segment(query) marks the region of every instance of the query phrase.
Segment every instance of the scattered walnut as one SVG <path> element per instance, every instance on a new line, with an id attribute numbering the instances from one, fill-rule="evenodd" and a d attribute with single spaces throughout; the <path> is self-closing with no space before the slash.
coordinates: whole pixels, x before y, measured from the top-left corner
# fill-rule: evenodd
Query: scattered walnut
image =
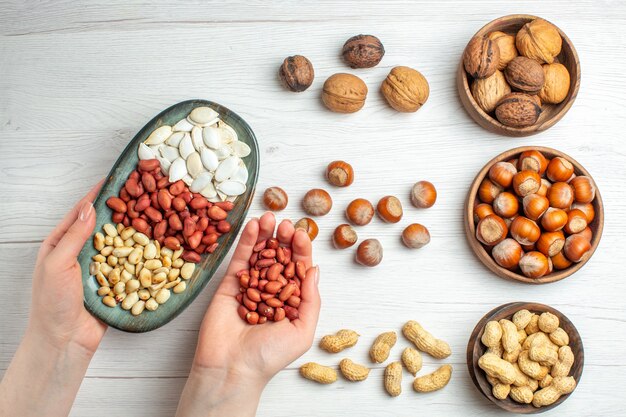
<path id="1" fill-rule="evenodd" d="M 543 69 L 545 77 L 545 81 L 543 89 L 539 93 L 539 97 L 543 102 L 551 104 L 557 104 L 562 102 L 566 98 L 569 91 L 570 83 L 570 76 L 566 67 L 559 63 L 555 63 L 551 64 L 544 64 Z"/>
<path id="2" fill-rule="evenodd" d="M 471 86 L 471 91 L 474 98 L 478 105 L 487 113 L 491 113 L 495 108 L 497 103 L 505 96 L 511 92 L 511 88 L 506 81 L 504 74 L 500 71 L 496 71 L 492 76 L 474 81 Z"/>
<path id="3" fill-rule="evenodd" d="M 474 78 L 485 78 L 491 76 L 498 68 L 500 57 L 500 53 L 498 45 L 493 41 L 487 37 L 474 37 L 468 44 L 465 49 L 463 56 L 463 64 L 466 71 Z"/>
<path id="4" fill-rule="evenodd" d="M 504 72 L 506 79 L 511 87 L 516 90 L 530 94 L 537 94 L 543 87 L 545 80 L 544 72 L 540 64 L 535 60 L 522 56 L 518 56 L 509 63 Z"/>
<path id="5" fill-rule="evenodd" d="M 385 53 L 384 47 L 379 39 L 372 35 L 365 35 L 361 34 L 352 37 L 346 41 L 343 47 L 342 54 L 346 62 L 353 68 L 370 68 L 376 66 L 382 59 Z"/>
<path id="6" fill-rule="evenodd" d="M 397 66 L 392 69 L 381 85 L 381 92 L 391 107 L 400 112 L 415 112 L 427 101 L 429 94 L 429 85 L 425 77 L 418 71 L 408 67 L 402 66 Z"/>
<path id="7" fill-rule="evenodd" d="M 530 95 L 522 93 L 511 93 L 500 100 L 496 107 L 495 113 L 498 120 L 504 125 L 517 128 L 530 126 L 536 123 L 541 113 L 541 108 L 539 104 L 538 99 Z"/>
<path id="8" fill-rule="evenodd" d="M 296 55 L 285 58 L 279 70 L 279 76 L 285 87 L 294 92 L 301 92 L 307 89 L 312 83 L 314 79 L 314 70 L 312 64 L 306 57 L 300 55 Z"/>
<path id="9" fill-rule="evenodd" d="M 520 54 L 533 59 L 537 60 L 542 63 L 553 63 L 556 56 L 560 53 L 562 45 L 562 39 L 557 28 L 550 23 L 542 19 L 537 19 L 525 24 L 518 32 L 516 36 L 516 45 Z"/>
<path id="10" fill-rule="evenodd" d="M 366 84 L 358 77 L 351 74 L 341 73 L 337 73 L 328 78 L 324 83 L 322 95 L 322 99 L 327 108 L 334 112 L 345 113 L 352 113 L 358 111 L 363 107 L 368 91 Z"/>
<path id="11" fill-rule="evenodd" d="M 511 61 L 518 56 L 518 52 L 515 45 L 515 36 L 499 31 L 494 31 L 489 34 L 488 37 L 497 44 L 500 52 L 500 59 L 498 67 L 499 70 L 503 70 L 507 65 Z"/>

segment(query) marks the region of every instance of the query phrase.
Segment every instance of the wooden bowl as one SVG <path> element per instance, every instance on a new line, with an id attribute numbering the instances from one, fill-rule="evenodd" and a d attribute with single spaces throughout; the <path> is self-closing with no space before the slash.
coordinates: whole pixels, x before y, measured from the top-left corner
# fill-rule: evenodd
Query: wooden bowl
<path id="1" fill-rule="evenodd" d="M 468 113 L 479 125 L 488 130 L 503 135 L 517 137 L 533 135 L 551 127 L 565 115 L 572 105 L 578 93 L 580 85 L 580 62 L 576 51 L 570 39 L 557 27 L 562 39 L 562 49 L 555 62 L 561 63 L 568 69 L 570 76 L 570 86 L 568 94 L 564 101 L 556 105 L 544 104 L 542 108 L 542 112 L 536 124 L 527 127 L 519 128 L 510 127 L 502 124 L 494 116 L 483 111 L 474 99 L 471 92 L 467 73 L 464 68 L 462 57 L 457 72 L 457 88 L 462 103 Z M 508 15 L 492 21 L 480 29 L 474 36 L 483 36 L 495 31 L 500 31 L 514 35 L 525 24 L 538 17 L 530 15 Z"/>
<path id="2" fill-rule="evenodd" d="M 472 380 L 479 391 L 494 404 L 507 411 L 522 414 L 532 414 L 545 412 L 557 406 L 567 399 L 569 395 L 562 396 L 554 403 L 548 406 L 537 408 L 530 404 L 521 404 L 514 401 L 508 396 L 504 401 L 493 397 L 492 388 L 486 378 L 486 374 L 478 365 L 479 358 L 486 352 L 487 348 L 480 342 L 486 323 L 491 320 L 510 319 L 514 313 L 522 309 L 526 309 L 535 313 L 549 312 L 557 316 L 560 321 L 560 327 L 568 333 L 570 341 L 569 345 L 575 355 L 575 361 L 570 371 L 570 375 L 579 383 L 582 374 L 584 362 L 584 352 L 582 340 L 576 328 L 568 318 L 557 310 L 549 306 L 537 303 L 519 302 L 514 302 L 499 306 L 486 314 L 477 324 L 470 337 L 467 348 L 467 365 Z"/>
<path id="3" fill-rule="evenodd" d="M 572 264 L 569 268 L 551 273 L 539 278 L 529 278 L 520 273 L 506 269 L 497 264 L 486 249 L 476 238 L 476 226 L 473 213 L 478 189 L 482 180 L 486 177 L 491 166 L 498 162 L 510 160 L 515 158 L 524 151 L 533 150 L 541 151 L 548 159 L 559 156 L 565 158 L 573 164 L 576 175 L 584 175 L 593 179 L 587 170 L 579 163 L 571 157 L 557 150 L 545 147 L 527 146 L 509 150 L 497 156 L 487 163 L 476 176 L 469 191 L 465 205 L 464 213 L 466 237 L 472 249 L 481 262 L 500 277 L 532 284 L 544 284 L 561 280 L 571 275 L 580 269 L 592 256 L 599 244 L 604 226 L 604 215 L 602 198 L 596 184 L 595 198 L 593 202 L 595 210 L 595 218 L 589 226 L 593 232 L 589 256 L 581 262 Z"/>

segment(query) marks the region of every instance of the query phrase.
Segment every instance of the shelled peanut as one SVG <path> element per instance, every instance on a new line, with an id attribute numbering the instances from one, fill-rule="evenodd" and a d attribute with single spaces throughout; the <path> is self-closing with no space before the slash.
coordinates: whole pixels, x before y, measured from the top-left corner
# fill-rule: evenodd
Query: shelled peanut
<path id="1" fill-rule="evenodd" d="M 551 405 L 563 395 L 571 393 L 577 384 L 574 378 L 569 375 L 576 358 L 569 344 L 569 336 L 561 327 L 557 316 L 548 312 L 538 314 L 525 310 L 519 310 L 509 319 L 487 322 L 480 341 L 489 349 L 479 358 L 478 365 L 485 373 L 492 388 L 493 396 L 502 401 L 508 397 L 514 401 L 524 404 L 533 404 L 536 408 Z"/>
<path id="2" fill-rule="evenodd" d="M 145 310 L 153 311 L 169 300 L 171 293 L 182 293 L 187 287 L 186 281 L 190 279 L 195 269 L 195 263 L 187 262 L 182 258 L 183 248 L 175 250 L 161 246 L 159 242 L 130 226 L 126 227 L 120 223 L 115 226 L 107 223 L 103 227 L 104 233 L 98 232 L 94 235 L 93 242 L 94 247 L 99 253 L 93 256 L 89 269 L 90 274 L 94 276 L 99 286 L 98 295 L 102 297 L 102 303 L 109 307 L 114 307 L 119 303 L 124 310 L 130 310 L 133 315 L 137 316 Z"/>
<path id="3" fill-rule="evenodd" d="M 594 202 L 596 191 L 595 184 L 590 177 L 576 174 L 573 164 L 565 158 L 558 156 L 550 159 L 538 150 L 530 150 L 520 153 L 517 158 L 495 163 L 489 170 L 479 187 L 477 203 L 473 210 L 476 227 L 476 237 L 490 252 L 497 264 L 504 268 L 514 271 L 520 270 L 527 277 L 538 278 L 552 273 L 553 269 L 562 270 L 578 262 L 585 261 L 590 254 L 593 232 L 589 226 L 595 218 Z"/>
<path id="4" fill-rule="evenodd" d="M 301 302 L 300 295 L 300 285 L 306 274 L 306 267 L 302 261 L 293 261 L 291 247 L 281 247 L 277 238 L 271 238 L 257 243 L 254 247 L 249 262 L 250 267 L 239 271 L 236 275 L 239 280 L 240 292 L 236 297 L 240 305 L 237 310 L 240 317 L 250 324 L 262 324 L 268 321 L 280 321 L 284 319 L 295 320 L 299 317 L 298 308 Z"/>
<path id="5" fill-rule="evenodd" d="M 139 160 L 137 169 L 131 173 L 119 193 L 119 197 L 110 197 L 105 204 L 113 210 L 112 220 L 117 223 L 121 223 L 126 227 L 132 226 L 136 230 L 157 241 L 163 246 L 173 250 L 184 249 L 182 258 L 190 262 L 199 262 L 201 254 L 214 252 L 219 245 L 218 238 L 232 229 L 227 219 L 228 212 L 234 208 L 234 203 L 228 201 L 212 203 L 200 194 L 191 192 L 188 186 L 181 180 L 170 183 L 168 177 L 162 174 L 158 159 Z"/>

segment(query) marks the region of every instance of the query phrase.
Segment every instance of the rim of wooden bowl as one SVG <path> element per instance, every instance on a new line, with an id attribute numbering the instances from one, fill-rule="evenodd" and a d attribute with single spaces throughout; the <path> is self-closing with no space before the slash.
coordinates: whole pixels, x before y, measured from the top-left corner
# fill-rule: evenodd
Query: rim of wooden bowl
<path id="1" fill-rule="evenodd" d="M 523 146 L 503 152 L 488 162 L 477 174 L 471 186 L 465 203 L 464 214 L 465 231 L 468 242 L 473 251 L 481 262 L 489 269 L 500 277 L 531 284 L 542 284 L 555 282 L 566 278 L 578 271 L 589 261 L 595 252 L 600 242 L 604 225 L 604 214 L 602 197 L 595 181 L 588 171 L 578 162 L 570 156 L 555 149 L 539 146 Z M 595 211 L 595 218 L 589 225 L 593 232 L 590 252 L 586 259 L 578 263 L 574 263 L 568 268 L 559 271 L 555 270 L 551 274 L 538 278 L 530 278 L 519 273 L 500 267 L 475 237 L 474 206 L 480 184 L 487 175 L 490 168 L 494 163 L 508 160 L 527 150 L 536 150 L 550 158 L 559 156 L 565 158 L 573 164 L 576 175 L 582 175 L 590 177 L 596 186 L 595 197 L 593 203 Z"/>
<path id="2" fill-rule="evenodd" d="M 516 137 L 529 136 L 547 130 L 561 120 L 571 107 L 576 99 L 580 86 L 581 71 L 579 57 L 573 44 L 566 34 L 557 26 L 550 22 L 558 30 L 564 43 L 560 54 L 572 55 L 575 66 L 575 73 L 570 73 L 570 90 L 564 102 L 557 104 L 558 110 L 552 117 L 540 123 L 522 128 L 516 128 L 504 125 L 488 114 L 478 105 L 470 91 L 467 73 L 464 70 L 462 54 L 457 73 L 457 90 L 462 103 L 467 112 L 474 121 L 484 128 L 495 133 Z M 514 14 L 501 17 L 491 21 L 475 33 L 473 37 L 485 35 L 494 30 L 494 26 L 502 24 L 515 24 L 520 21 L 520 28 L 523 24 L 541 17 L 525 14 Z M 570 49 L 566 54 L 564 49 Z"/>
<path id="3" fill-rule="evenodd" d="M 559 319 L 561 328 L 567 332 L 570 339 L 570 346 L 576 358 L 575 362 L 570 373 L 574 378 L 578 386 L 582 375 L 584 364 L 584 349 L 582 340 L 578 331 L 574 325 L 564 314 L 550 306 L 538 303 L 524 302 L 510 302 L 497 307 L 488 312 L 477 324 L 469 338 L 466 355 L 468 370 L 475 386 L 484 396 L 497 406 L 506 411 L 523 414 L 533 414 L 545 412 L 559 405 L 567 399 L 570 395 L 561 396 L 556 402 L 548 406 L 537 408 L 530 404 L 521 404 L 514 401 L 509 397 L 503 401 L 493 397 L 492 388 L 487 380 L 484 371 L 478 367 L 478 359 L 488 349 L 480 342 L 486 323 L 491 320 L 498 320 L 511 317 L 516 312 L 522 309 L 527 309 L 533 313 L 549 312 L 556 315 Z"/>

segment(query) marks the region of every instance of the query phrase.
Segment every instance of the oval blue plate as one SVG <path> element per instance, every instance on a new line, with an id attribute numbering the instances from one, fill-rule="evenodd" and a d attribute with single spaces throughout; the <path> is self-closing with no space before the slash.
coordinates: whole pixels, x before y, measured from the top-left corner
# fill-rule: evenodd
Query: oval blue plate
<path id="1" fill-rule="evenodd" d="M 179 294 L 173 294 L 169 300 L 154 311 L 144 311 L 140 316 L 134 316 L 128 311 L 123 310 L 120 305 L 111 308 L 104 305 L 97 293 L 99 286 L 93 276 L 89 274 L 89 266 L 92 257 L 98 253 L 94 248 L 92 239 L 88 240 L 78 257 L 78 261 L 81 267 L 84 292 L 84 305 L 90 313 L 110 326 L 129 332 L 146 332 L 162 326 L 176 317 L 193 301 L 207 284 L 227 254 L 243 224 L 254 194 L 259 170 L 259 156 L 257 140 L 249 125 L 237 114 L 225 107 L 209 101 L 197 99 L 183 102 L 173 105 L 156 116 L 141 129 L 130 142 L 114 165 L 94 203 L 97 215 L 95 232 L 100 231 L 105 223 L 112 223 L 111 217 L 112 212 L 106 205 L 106 200 L 111 196 L 117 196 L 129 175 L 136 168 L 138 161 L 137 151 L 139 143 L 143 142 L 153 130 L 164 124 L 172 125 L 189 114 L 194 107 L 209 106 L 219 113 L 221 119 L 231 126 L 237 133 L 239 140 L 249 145 L 252 153 L 243 159 L 249 171 L 246 192 L 236 200 L 234 208 L 229 214 L 228 219 L 232 226 L 231 232 L 219 238 L 219 248 L 212 254 L 203 255 L 192 276 L 187 282 L 187 289 Z"/>

